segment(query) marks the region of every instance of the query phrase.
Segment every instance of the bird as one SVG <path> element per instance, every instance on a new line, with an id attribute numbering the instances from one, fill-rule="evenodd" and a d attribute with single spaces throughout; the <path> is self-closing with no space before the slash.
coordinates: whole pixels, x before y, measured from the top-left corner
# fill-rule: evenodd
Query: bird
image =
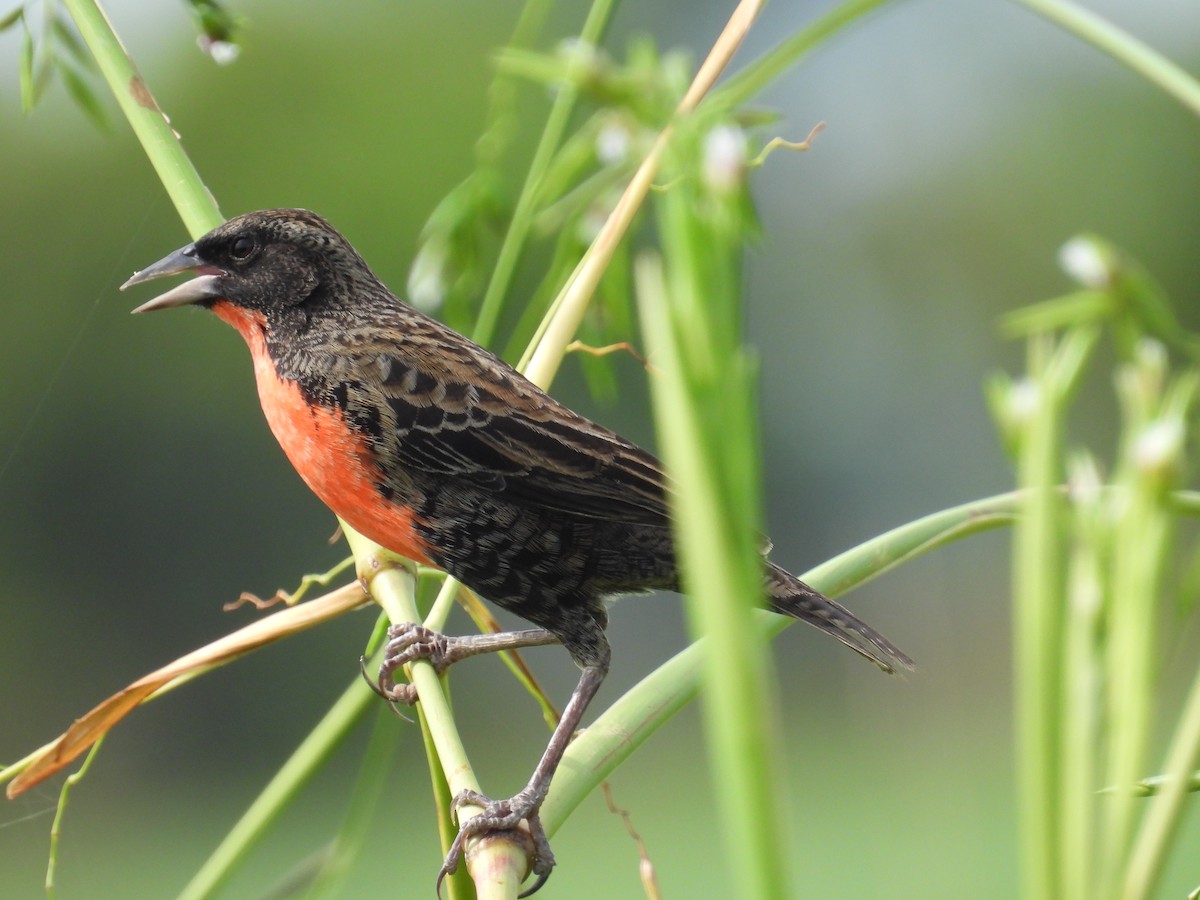
<path id="1" fill-rule="evenodd" d="M 526 824 L 533 839 L 531 894 L 544 884 L 556 862 L 538 815 L 557 766 L 610 667 L 606 600 L 616 595 L 681 588 L 669 509 L 671 487 L 662 465 L 649 451 L 569 409 L 491 352 L 393 295 L 346 238 L 322 217 L 304 209 L 270 209 L 239 215 L 132 276 L 121 288 L 190 271 L 194 277 L 132 310 L 136 313 L 190 305 L 206 308 L 238 331 L 250 350 L 261 405 L 271 431 L 306 485 L 350 527 L 387 549 L 418 563 L 438 567 L 483 597 L 536 627 L 496 634 L 445 636 L 411 622 L 390 628 L 377 686 L 386 696 L 411 704 L 418 699 L 410 685 L 395 682 L 404 663 L 428 658 L 440 671 L 462 658 L 501 649 L 561 643 L 580 670 L 579 680 L 526 787 L 502 801 L 465 791 L 454 798 L 454 808 L 475 803 L 483 812 L 462 822 L 437 880 L 457 869 L 467 838 Z M 891 673 L 914 662 L 880 633 L 763 555 L 765 606 L 809 623 Z"/>

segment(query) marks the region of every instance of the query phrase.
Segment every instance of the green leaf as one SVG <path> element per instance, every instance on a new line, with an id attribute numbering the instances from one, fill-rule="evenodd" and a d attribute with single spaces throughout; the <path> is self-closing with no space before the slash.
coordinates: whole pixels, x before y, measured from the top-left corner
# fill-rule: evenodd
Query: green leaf
<path id="1" fill-rule="evenodd" d="M 1007 313 L 1001 320 L 1000 329 L 1006 338 L 1023 338 L 1039 332 L 1049 332 L 1104 320 L 1115 313 L 1115 304 L 1109 291 L 1087 289 L 1034 304 Z"/>
<path id="2" fill-rule="evenodd" d="M 23 4 L 16 7 L 0 19 L 0 33 L 12 27 L 19 21 L 23 21 L 24 13 L 24 6 Z"/>
<path id="3" fill-rule="evenodd" d="M 52 25 L 52 31 L 61 46 L 66 49 L 69 56 L 83 69 L 87 71 L 96 71 L 96 64 L 94 59 L 83 44 L 80 38 L 67 21 L 61 18 L 55 18 Z"/>
<path id="4" fill-rule="evenodd" d="M 27 114 L 32 111 L 36 97 L 33 66 L 34 54 L 33 40 L 27 24 L 22 16 L 23 36 L 18 66 L 19 70 L 19 80 L 22 111 Z"/>
<path id="5" fill-rule="evenodd" d="M 235 43 L 235 34 L 239 24 L 238 18 L 229 12 L 215 0 L 188 0 L 197 26 L 202 32 L 204 37 L 213 42 Z"/>
<path id="6" fill-rule="evenodd" d="M 109 121 L 106 113 L 91 85 L 81 73 L 67 64 L 61 63 L 58 70 L 70 95 L 85 114 L 99 127 L 106 130 L 109 128 Z"/>

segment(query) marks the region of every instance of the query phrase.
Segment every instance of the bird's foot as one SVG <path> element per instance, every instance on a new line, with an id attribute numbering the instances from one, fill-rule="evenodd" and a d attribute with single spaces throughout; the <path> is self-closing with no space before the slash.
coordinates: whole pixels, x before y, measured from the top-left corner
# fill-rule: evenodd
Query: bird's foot
<path id="1" fill-rule="evenodd" d="M 527 897 L 542 888 L 556 863 L 540 818 L 539 810 L 545 797 L 545 791 L 534 789 L 530 786 L 505 800 L 493 800 L 477 792 L 466 790 L 456 795 L 452 803 L 452 808 L 456 816 L 459 808 L 465 805 L 481 806 L 483 811 L 461 823 L 459 832 L 451 846 L 437 878 L 438 894 L 443 879 L 457 870 L 462 858 L 466 842 L 473 837 L 516 829 L 521 821 L 526 821 L 532 845 L 530 860 L 530 872 L 537 877 L 534 884 L 518 897 Z"/>
<path id="2" fill-rule="evenodd" d="M 406 683 L 396 683 L 395 676 L 405 665 L 420 660 L 429 661 L 440 674 L 459 658 L 454 652 L 455 639 L 415 623 L 403 623 L 389 628 L 377 679 L 373 682 L 367 679 L 377 693 L 388 700 L 414 706 L 418 699 L 414 686 Z"/>

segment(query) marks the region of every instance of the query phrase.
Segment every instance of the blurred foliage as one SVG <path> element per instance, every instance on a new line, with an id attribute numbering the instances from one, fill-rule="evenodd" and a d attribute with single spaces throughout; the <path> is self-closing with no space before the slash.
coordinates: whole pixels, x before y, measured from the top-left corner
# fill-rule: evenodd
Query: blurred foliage
<path id="1" fill-rule="evenodd" d="M 97 93 L 98 86 L 96 63 L 81 41 L 73 24 L 56 0 L 30 1 L 17 6 L 0 19 L 0 33 L 20 26 L 22 37 L 18 71 L 22 110 L 29 114 L 43 96 L 55 73 L 59 76 L 72 99 L 96 126 L 107 129 L 110 124 Z M 35 13 L 40 6 L 40 16 Z"/>

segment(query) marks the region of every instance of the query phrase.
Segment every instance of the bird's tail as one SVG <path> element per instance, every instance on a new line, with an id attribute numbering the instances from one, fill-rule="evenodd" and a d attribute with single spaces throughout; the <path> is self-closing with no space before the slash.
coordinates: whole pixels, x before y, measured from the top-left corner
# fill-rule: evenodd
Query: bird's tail
<path id="1" fill-rule="evenodd" d="M 914 669 L 913 661 L 884 637 L 852 614 L 849 610 L 810 587 L 788 572 L 773 563 L 768 562 L 767 591 L 770 604 L 775 611 L 803 620 L 840 641 L 851 649 L 868 658 L 886 672 L 893 673 L 897 668 Z"/>

